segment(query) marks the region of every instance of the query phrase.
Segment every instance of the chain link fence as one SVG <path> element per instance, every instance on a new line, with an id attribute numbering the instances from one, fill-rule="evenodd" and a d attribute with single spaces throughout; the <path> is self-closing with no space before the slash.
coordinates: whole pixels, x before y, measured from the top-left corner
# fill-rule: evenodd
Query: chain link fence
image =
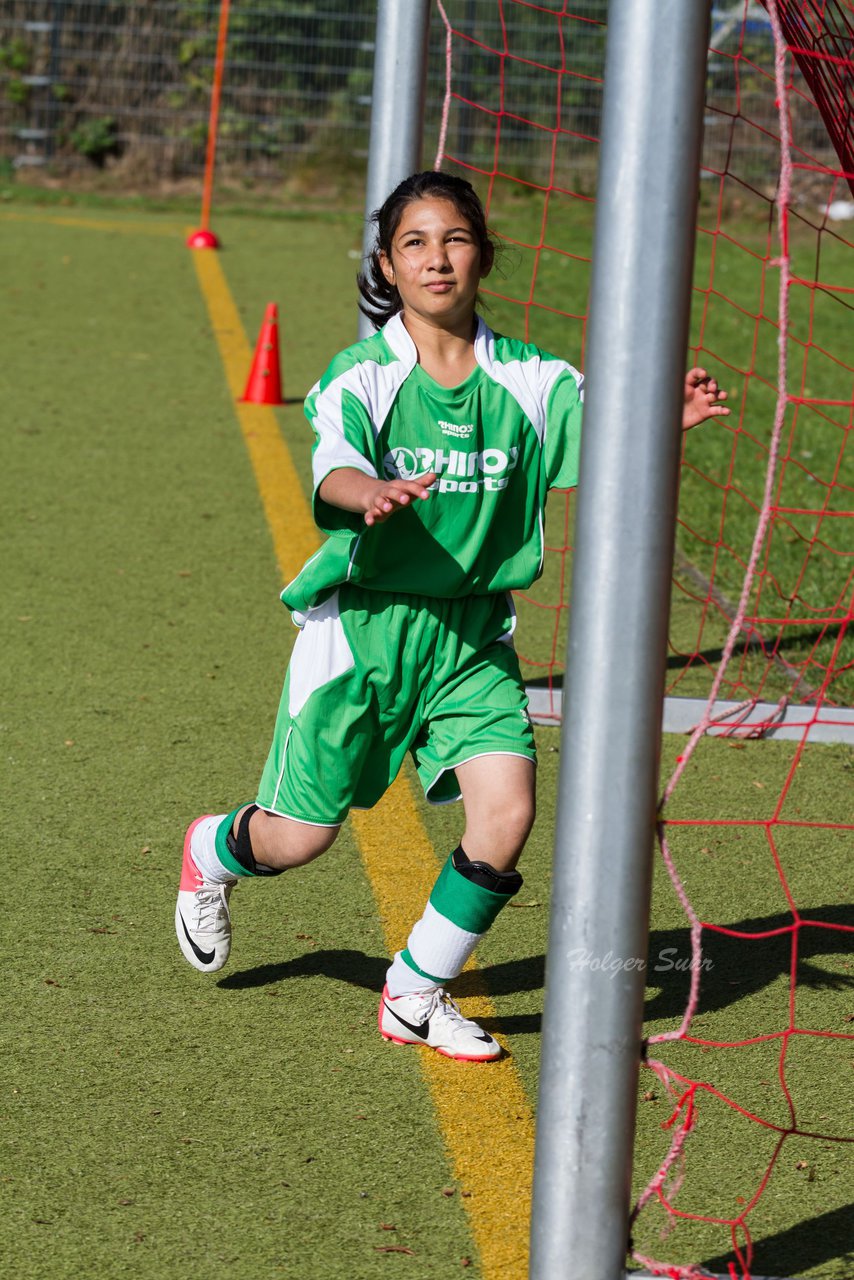
<path id="1" fill-rule="evenodd" d="M 61 177 L 107 169 L 128 186 L 195 180 L 203 170 L 220 4 L 215 0 L 0 0 L 0 169 Z M 218 181 L 275 182 L 318 176 L 363 179 L 368 142 L 377 1 L 373 0 L 232 0 L 217 149 Z M 578 190 L 594 191 L 607 0 L 574 0 L 569 18 L 558 0 L 443 0 L 454 37 L 453 99 L 447 148 L 461 160 L 488 171 L 494 162 L 494 114 L 501 110 L 501 165 L 535 183 L 556 172 L 552 151 L 557 133 L 557 171 Z M 751 43 L 757 47 L 757 67 L 771 43 L 768 16 L 759 3 L 731 2 L 713 8 L 705 162 L 715 171 L 723 167 L 722 150 L 734 146 L 726 120 L 749 109 L 752 120 L 765 113 L 773 134 L 774 90 L 759 71 L 750 79 Z M 432 10 L 424 160 L 432 164 L 445 88 L 445 28 L 437 3 Z M 776 181 L 776 151 L 759 149 L 752 135 L 745 163 L 759 186 Z M 826 135 L 815 145 L 828 148 Z"/>
<path id="2" fill-rule="evenodd" d="M 9 169 L 65 175 L 75 171 L 112 169 L 129 181 L 171 181 L 198 175 L 203 169 L 219 12 L 219 0 L 86 0 L 4 0 L 0 7 L 0 164 Z M 296 172 L 363 173 L 367 153 L 377 0 L 232 0 L 218 139 L 217 172 L 222 179 L 281 180 Z M 553 76 L 543 74 L 542 60 L 554 60 L 555 18 L 545 10 L 512 4 L 506 24 L 514 45 L 506 88 L 520 104 L 553 98 Z M 474 36 L 455 70 L 459 93 L 474 100 L 494 92 L 503 32 L 496 0 L 445 0 L 453 26 Z M 437 10 L 432 13 L 425 163 L 431 163 L 445 86 L 445 30 Z M 591 77 L 584 101 L 576 101 L 589 137 L 598 135 L 598 89 L 604 39 L 594 20 L 586 47 L 572 53 Z M 455 150 L 477 153 L 480 130 L 476 111 L 463 107 L 455 114 Z M 576 6 L 601 22 L 607 0 L 583 0 Z M 514 123 L 508 119 L 504 136 L 512 142 Z"/>
<path id="3" fill-rule="evenodd" d="M 15 168 L 67 170 L 89 166 L 122 168 L 129 178 L 173 179 L 198 174 L 203 167 L 220 4 L 193 0 L 150 0 L 127 4 L 102 0 L 6 0 L 0 20 L 0 152 Z M 373 0 L 348 0 L 347 4 L 237 0 L 232 7 L 218 139 L 218 163 L 224 175 L 276 177 L 297 157 L 338 165 L 364 153 L 369 118 L 375 13 Z"/>

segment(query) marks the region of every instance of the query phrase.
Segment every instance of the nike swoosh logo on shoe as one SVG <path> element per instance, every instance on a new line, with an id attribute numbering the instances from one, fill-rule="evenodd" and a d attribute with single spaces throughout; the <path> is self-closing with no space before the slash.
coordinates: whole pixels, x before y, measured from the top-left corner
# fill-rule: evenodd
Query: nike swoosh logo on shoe
<path id="1" fill-rule="evenodd" d="M 490 1034 L 485 1033 L 473 1037 L 487 1044 L 490 1044 L 494 1042 Z"/>
<path id="2" fill-rule="evenodd" d="M 404 1027 L 415 1035 L 426 1041 L 429 1034 L 429 1027 L 428 1023 L 418 1024 L 412 1024 L 405 1020 L 392 1009 L 386 1000 L 383 1001 L 385 1007 L 401 1024 Z"/>
<path id="3" fill-rule="evenodd" d="M 208 952 L 203 951 L 196 943 L 190 934 L 183 917 L 183 913 L 179 913 L 186 938 L 199 961 L 204 964 L 210 964 L 215 958 L 216 954 L 215 950 Z"/>

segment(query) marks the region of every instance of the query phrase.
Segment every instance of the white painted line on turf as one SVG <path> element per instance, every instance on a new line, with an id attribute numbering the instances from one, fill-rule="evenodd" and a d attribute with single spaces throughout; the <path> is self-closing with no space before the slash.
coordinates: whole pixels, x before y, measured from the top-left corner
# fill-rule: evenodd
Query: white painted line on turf
<path id="1" fill-rule="evenodd" d="M 762 737 L 770 739 L 802 741 L 806 736 L 809 743 L 854 743 L 854 708 L 823 706 L 817 709 L 809 704 L 788 704 L 781 710 L 777 703 L 760 702 L 744 712 L 738 711 L 744 704 L 731 701 L 720 701 L 714 706 L 719 722 L 709 727 L 708 736 L 731 736 L 734 728 L 746 729 L 763 724 L 769 725 Z M 706 699 L 669 697 L 663 701 L 662 730 L 667 733 L 690 733 L 702 717 L 706 706 Z M 535 722 L 554 725 L 561 723 L 563 703 L 563 690 L 528 686 L 530 716 Z"/>

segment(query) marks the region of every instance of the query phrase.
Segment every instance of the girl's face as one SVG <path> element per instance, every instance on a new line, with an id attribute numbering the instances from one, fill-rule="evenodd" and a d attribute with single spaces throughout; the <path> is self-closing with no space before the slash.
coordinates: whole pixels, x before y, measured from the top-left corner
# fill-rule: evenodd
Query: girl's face
<path id="1" fill-rule="evenodd" d="M 416 315 L 435 325 L 447 327 L 471 321 L 480 280 L 487 275 L 492 265 L 492 253 L 483 254 L 470 224 L 453 202 L 439 197 L 424 197 L 406 206 L 392 240 L 390 257 L 380 251 L 380 264 L 386 279 L 397 287 L 403 304 L 404 314 Z"/>

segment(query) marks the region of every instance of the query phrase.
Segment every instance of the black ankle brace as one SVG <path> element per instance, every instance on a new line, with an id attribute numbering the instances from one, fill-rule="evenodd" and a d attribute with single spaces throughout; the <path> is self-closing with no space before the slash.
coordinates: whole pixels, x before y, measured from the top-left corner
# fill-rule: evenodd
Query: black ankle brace
<path id="1" fill-rule="evenodd" d="M 226 837 L 226 844 L 231 854 L 247 872 L 255 876 L 267 876 L 281 874 L 281 869 L 271 868 L 263 864 L 256 863 L 252 848 L 249 827 L 250 821 L 254 813 L 258 810 L 259 806 L 252 804 L 242 813 L 238 826 L 237 837 L 230 830 Z"/>
<path id="2" fill-rule="evenodd" d="M 478 886 L 503 895 L 512 896 L 522 887 L 523 879 L 519 871 L 498 872 L 486 862 L 469 860 L 461 845 L 451 854 L 454 868 L 467 879 Z"/>

